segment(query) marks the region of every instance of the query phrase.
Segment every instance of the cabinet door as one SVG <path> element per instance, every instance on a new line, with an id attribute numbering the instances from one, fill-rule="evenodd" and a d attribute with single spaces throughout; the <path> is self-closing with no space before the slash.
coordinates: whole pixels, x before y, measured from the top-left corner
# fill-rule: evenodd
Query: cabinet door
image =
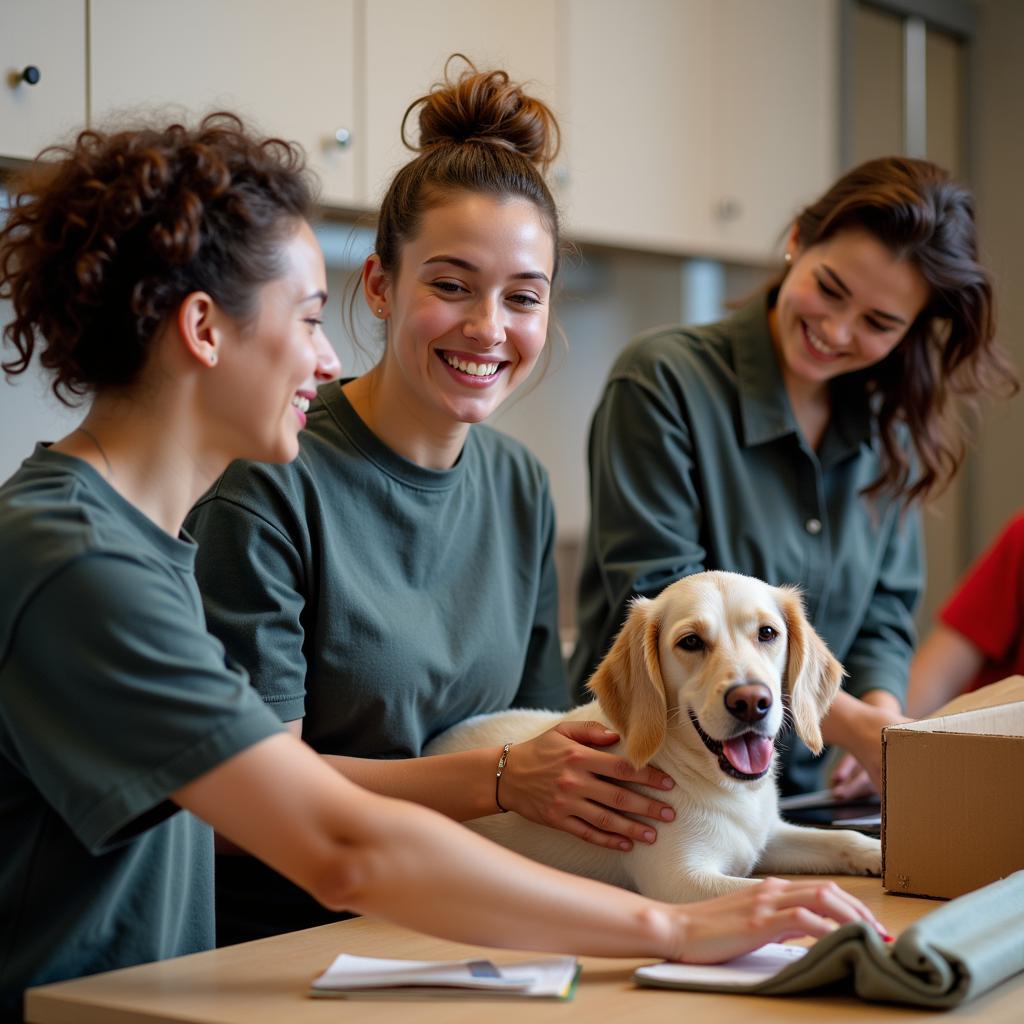
<path id="1" fill-rule="evenodd" d="M 566 125 L 569 138 L 568 215 L 575 234 L 584 239 L 755 263 L 771 259 L 779 236 L 798 208 L 827 186 L 836 171 L 838 150 L 838 7 L 833 0 L 637 0 L 564 0 L 567 11 Z"/>
<path id="2" fill-rule="evenodd" d="M 676 251 L 689 245 L 699 248 L 712 228 L 705 197 L 711 188 L 709 137 L 717 89 L 710 33 L 712 0 L 565 0 L 565 43 L 566 49 L 565 122 L 567 153 L 566 215 L 573 235 L 584 240 Z"/>
<path id="3" fill-rule="evenodd" d="M 712 31 L 716 58 L 714 72 L 716 82 L 712 148 L 716 155 L 713 187 L 707 198 L 715 223 L 714 246 L 734 259 L 758 261 L 781 251 L 779 239 L 800 209 L 826 189 L 838 172 L 839 135 L 838 84 L 838 7 L 831 0 L 715 0 Z"/>
<path id="4" fill-rule="evenodd" d="M 481 69 L 502 68 L 515 80 L 530 81 L 531 92 L 558 109 L 558 6 L 550 0 L 518 0 L 512 5 L 503 0 L 370 0 L 366 5 L 366 115 L 368 159 L 365 200 L 375 207 L 395 170 L 413 155 L 400 141 L 400 120 L 411 101 L 427 92 L 430 86 L 441 79 L 447 57 L 458 51 L 468 57 Z M 418 136 L 418 122 L 411 116 L 408 135 L 414 143 Z"/>
<path id="5" fill-rule="evenodd" d="M 0 88 L 0 156 L 31 158 L 42 148 L 85 126 L 86 114 L 86 20 L 84 0 L 4 0 L 0 5 L 0 72 L 4 76 Z M 31 85 L 21 74 L 29 67 L 38 70 L 38 81 Z"/>
<path id="6" fill-rule="evenodd" d="M 324 202 L 352 207 L 355 195 L 353 163 L 361 141 L 353 128 L 355 84 L 354 0 L 218 0 L 214 4 L 205 0 L 90 0 L 92 121 L 101 125 L 117 112 L 177 107 L 193 116 L 222 108 L 239 112 L 263 131 L 301 143 L 322 183 Z M 343 149 L 334 139 L 338 129 L 352 133 L 351 142 Z"/>

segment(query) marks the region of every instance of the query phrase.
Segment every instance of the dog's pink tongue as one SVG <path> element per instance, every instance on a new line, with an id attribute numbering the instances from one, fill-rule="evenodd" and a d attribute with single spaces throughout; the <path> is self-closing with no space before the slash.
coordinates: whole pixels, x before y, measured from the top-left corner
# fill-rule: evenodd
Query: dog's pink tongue
<path id="1" fill-rule="evenodd" d="M 734 768 L 745 774 L 758 775 L 766 771 L 769 765 L 773 748 L 773 740 L 758 736 L 752 732 L 723 742 L 723 750 L 727 759 Z"/>

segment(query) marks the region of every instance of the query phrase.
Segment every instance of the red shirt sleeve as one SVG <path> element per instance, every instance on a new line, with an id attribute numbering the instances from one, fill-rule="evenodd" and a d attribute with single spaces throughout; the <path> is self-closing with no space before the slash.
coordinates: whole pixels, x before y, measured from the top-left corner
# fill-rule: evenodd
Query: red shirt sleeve
<path id="1" fill-rule="evenodd" d="M 995 542 L 971 567 L 957 590 L 940 613 L 939 620 L 960 633 L 973 643 L 991 660 L 1001 662 L 1011 656 L 1024 630 L 1024 514 L 1019 514 L 1008 524 Z"/>

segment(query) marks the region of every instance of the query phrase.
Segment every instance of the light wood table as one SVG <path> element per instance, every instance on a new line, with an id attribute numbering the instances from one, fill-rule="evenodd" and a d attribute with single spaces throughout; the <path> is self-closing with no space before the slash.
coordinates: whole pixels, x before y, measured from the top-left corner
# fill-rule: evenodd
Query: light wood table
<path id="1" fill-rule="evenodd" d="M 428 1024 L 481 1024 L 567 1022 L 635 1021 L 697 1024 L 733 1021 L 790 1022 L 795 1018 L 811 1021 L 938 1021 L 936 1012 L 863 1002 L 852 996 L 755 997 L 636 988 L 630 979 L 634 967 L 650 961 L 581 958 L 583 972 L 573 1001 L 566 1003 L 519 999 L 402 1000 L 388 997 L 371 1000 L 309 999 L 308 984 L 341 952 L 394 958 L 441 959 L 485 955 L 499 963 L 525 958 L 531 954 L 479 949 L 426 937 L 392 925 L 366 919 L 356 919 L 291 934 L 34 989 L 27 996 L 26 1019 L 37 1024 L 150 1024 L 157 1022 L 203 1022 L 209 1024 L 304 1024 L 308 1022 L 424 1022 Z M 838 878 L 834 879 L 867 903 L 894 935 L 940 904 L 935 901 L 884 894 L 879 878 Z M 1024 1017 L 1024 972 L 984 996 L 940 1017 L 1019 1024 Z"/>

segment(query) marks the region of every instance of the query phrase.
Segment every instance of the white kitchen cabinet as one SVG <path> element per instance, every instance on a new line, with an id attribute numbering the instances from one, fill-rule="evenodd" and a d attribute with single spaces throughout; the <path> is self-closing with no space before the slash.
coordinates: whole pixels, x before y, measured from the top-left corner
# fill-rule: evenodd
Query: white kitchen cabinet
<path id="1" fill-rule="evenodd" d="M 826 187 L 837 171 L 838 49 L 838 8 L 834 0 L 651 0 L 562 0 L 565 6 L 566 81 L 564 115 L 567 133 L 567 210 L 571 232 L 583 240 L 756 262 L 770 259 L 779 235 L 798 208 Z"/>
<path id="2" fill-rule="evenodd" d="M 513 5 L 504 0 L 367 0 L 365 5 L 366 143 L 366 202 L 374 209 L 395 170 L 414 155 L 400 143 L 400 122 L 409 103 L 442 78 L 447 57 L 458 51 L 482 68 L 503 68 L 514 80 L 530 82 L 530 91 L 553 106 L 558 107 L 558 76 L 560 72 L 559 7 L 555 0 L 519 0 Z M 408 135 L 413 143 L 418 139 L 418 122 L 410 116 Z"/>
<path id="3" fill-rule="evenodd" d="M 323 201 L 343 207 L 357 206 L 355 162 L 362 141 L 356 124 L 356 0 L 174 0 L 90 0 L 91 122 L 102 126 L 120 114 L 174 106 L 193 115 L 226 108 L 246 116 L 263 131 L 301 143 L 323 186 Z M 349 133 L 349 141 L 342 146 L 335 138 L 337 132 Z"/>
<path id="4" fill-rule="evenodd" d="M 0 104 L 0 156 L 27 159 L 35 156 L 39 150 L 85 125 L 86 113 L 86 9 L 85 0 L 1 0 L 0 5 Z"/>
<path id="5" fill-rule="evenodd" d="M 460 50 L 483 67 L 503 67 L 556 108 L 565 146 L 552 178 L 570 235 L 584 241 L 757 263 L 769 260 L 794 213 L 827 185 L 837 172 L 838 0 L 518 0 L 321 0 L 89 0 L 4 0 L 0 7 L 0 48 L 8 74 L 0 108 L 0 155 L 25 157 L 77 126 L 109 124 L 118 113 L 137 114 L 157 108 L 192 115 L 219 108 L 238 110 L 263 130 L 301 143 L 322 183 L 325 203 L 349 210 L 374 210 L 395 168 L 411 156 L 398 137 L 401 117 L 409 102 L 441 77 L 448 54 Z M 15 74 L 32 62 L 43 70 L 40 85 L 13 84 Z"/>
<path id="6" fill-rule="evenodd" d="M 32 111 L 33 138 L 28 143 L 14 138 L 6 116 L 0 139 L 0 155 L 31 156 L 64 127 L 103 126 L 159 111 L 190 118 L 213 109 L 235 109 L 263 130 L 301 143 L 322 183 L 325 203 L 348 209 L 373 209 L 394 169 L 411 156 L 399 139 L 400 119 L 409 102 L 441 77 L 447 56 L 458 50 L 484 67 L 503 67 L 518 79 L 529 80 L 539 96 L 556 105 L 559 67 L 559 6 L 554 0 L 524 0 L 513 9 L 501 0 L 293 0 L 286 4 L 269 0 L 90 0 L 87 84 L 85 0 L 4 0 L 0 13 L 5 63 L 14 68 L 22 51 L 40 56 L 39 39 L 52 48 L 58 39 L 69 53 L 60 65 L 78 105 L 60 119 L 48 107 Z M 43 94 L 24 84 L 7 89 L 3 101 L 24 106 Z M 78 10 L 78 22 L 67 17 L 68 9 Z M 349 139 L 344 146 L 336 140 L 339 131 Z M 78 34 L 66 42 L 71 24 Z"/>
<path id="7" fill-rule="evenodd" d="M 708 194 L 714 224 L 707 250 L 721 249 L 736 259 L 754 261 L 780 251 L 779 238 L 801 208 L 818 197 L 839 174 L 839 6 L 829 0 L 713 0 L 714 81 L 720 84 L 712 127 L 716 161 L 712 187 Z"/>
<path id="8" fill-rule="evenodd" d="M 709 5 L 682 0 L 564 0 L 566 57 L 563 117 L 566 141 L 564 204 L 568 228 L 575 237 L 614 245 L 671 250 L 682 249 L 688 239 L 706 234 L 705 196 L 711 185 L 707 147 L 713 103 L 708 76 L 713 62 L 708 43 L 711 19 Z"/>

